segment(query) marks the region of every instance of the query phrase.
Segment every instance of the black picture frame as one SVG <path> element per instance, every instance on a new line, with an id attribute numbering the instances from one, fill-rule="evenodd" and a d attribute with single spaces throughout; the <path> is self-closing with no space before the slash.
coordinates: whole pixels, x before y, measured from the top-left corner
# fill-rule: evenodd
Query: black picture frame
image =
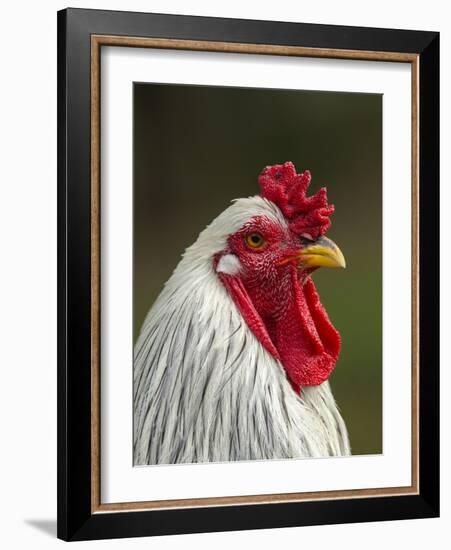
<path id="1" fill-rule="evenodd" d="M 79 540 L 204 532 L 435 517 L 439 515 L 439 33 L 431 32 L 230 19 L 77 9 L 58 11 L 58 537 L 65 540 Z M 104 35 L 288 46 L 350 51 L 395 52 L 418 55 L 419 134 L 419 304 L 419 490 L 417 495 L 384 496 L 293 502 L 109 512 L 97 513 L 92 510 L 91 368 L 92 339 L 91 308 L 91 35 Z"/>

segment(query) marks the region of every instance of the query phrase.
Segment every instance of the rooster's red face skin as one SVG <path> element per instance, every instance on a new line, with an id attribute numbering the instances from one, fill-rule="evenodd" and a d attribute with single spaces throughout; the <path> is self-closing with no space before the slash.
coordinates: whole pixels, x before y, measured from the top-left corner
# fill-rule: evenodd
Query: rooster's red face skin
<path id="1" fill-rule="evenodd" d="M 311 268 L 303 269 L 297 259 L 283 261 L 297 254 L 302 248 L 301 240 L 270 220 L 263 218 L 256 218 L 229 238 L 229 252 L 238 258 L 240 267 L 239 272 L 233 275 L 221 273 L 221 278 L 250 328 L 262 344 L 276 359 L 280 360 L 294 389 L 299 392 L 302 386 L 317 385 L 325 381 L 333 370 L 340 350 L 340 339 L 339 334 L 330 321 L 321 303 L 313 282 L 310 277 Z M 261 235 L 266 243 L 261 248 L 253 249 L 247 244 L 247 237 L 256 233 Z"/>
<path id="2" fill-rule="evenodd" d="M 250 219 L 239 231 L 229 237 L 227 249 L 221 256 L 230 255 L 235 259 L 235 268 L 229 272 L 218 270 L 218 274 L 251 330 L 268 352 L 281 362 L 295 391 L 300 392 L 302 386 L 318 385 L 327 380 L 337 361 L 340 349 L 340 335 L 334 327 L 321 303 L 314 284 L 310 276 L 317 265 L 306 252 L 312 249 L 330 225 L 328 217 L 321 226 L 318 211 L 304 211 L 304 216 L 314 224 L 310 227 L 303 220 L 294 207 L 289 212 L 297 225 L 290 224 L 291 219 L 287 216 L 289 201 L 284 204 L 287 223 L 283 225 L 263 216 Z M 287 174 L 292 178 L 288 183 L 289 188 L 294 176 L 306 188 L 310 180 L 305 184 L 305 173 L 298 176 L 290 162 L 279 166 L 265 169 L 263 176 L 268 187 L 272 186 L 267 174 Z M 323 202 L 326 193 L 322 192 L 320 199 L 304 198 L 303 209 L 307 201 L 322 208 L 322 213 L 329 215 L 333 209 Z M 344 267 L 344 259 L 336 246 L 341 259 L 337 266 Z M 328 265 L 321 256 L 318 265 Z M 274 187 L 270 189 L 273 197 L 277 194 Z M 215 261 L 220 262 L 220 255 Z M 258 241 L 257 247 L 253 241 Z"/>

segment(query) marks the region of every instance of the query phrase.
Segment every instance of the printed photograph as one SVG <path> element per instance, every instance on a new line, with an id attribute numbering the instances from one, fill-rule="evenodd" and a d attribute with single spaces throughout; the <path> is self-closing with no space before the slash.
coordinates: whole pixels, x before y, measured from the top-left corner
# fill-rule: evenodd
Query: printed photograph
<path id="1" fill-rule="evenodd" d="M 133 462 L 135 466 L 166 464 L 337 457 L 382 454 L 382 95 L 375 94 L 142 83 L 133 83 L 133 315 L 134 329 L 133 393 Z"/>

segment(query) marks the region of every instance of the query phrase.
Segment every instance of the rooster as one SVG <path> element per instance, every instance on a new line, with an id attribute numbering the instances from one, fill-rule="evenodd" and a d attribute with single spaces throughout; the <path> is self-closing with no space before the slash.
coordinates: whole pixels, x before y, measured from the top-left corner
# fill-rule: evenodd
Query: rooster
<path id="1" fill-rule="evenodd" d="M 259 178 L 261 195 L 236 200 L 201 232 L 196 242 L 188 248 L 145 319 L 134 351 L 134 465 L 336 456 L 351 454 L 347 431 L 327 381 L 339 357 L 340 338 L 321 303 L 311 275 L 317 267 L 345 267 L 344 257 L 337 245 L 325 236 L 334 207 L 328 203 L 325 187 L 312 196 L 305 195 L 311 179 L 309 171 L 298 174 L 292 162 L 265 167 Z"/>

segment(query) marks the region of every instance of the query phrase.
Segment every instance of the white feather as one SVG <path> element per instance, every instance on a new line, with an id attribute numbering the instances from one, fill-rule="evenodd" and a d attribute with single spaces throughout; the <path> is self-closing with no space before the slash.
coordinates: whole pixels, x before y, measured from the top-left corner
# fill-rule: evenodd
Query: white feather
<path id="1" fill-rule="evenodd" d="M 327 382 L 320 386 L 303 388 L 300 397 L 295 393 L 287 379 L 282 365 L 265 350 L 249 328 L 214 270 L 212 256 L 225 249 L 228 236 L 241 228 L 251 217 L 264 215 L 286 226 L 285 218 L 274 204 L 260 197 L 237 200 L 207 227 L 185 254 L 146 317 L 135 349 L 134 368 L 134 465 L 303 457 L 315 457 L 345 455 L 350 453 L 347 432 Z M 240 267 L 230 257 L 220 267 L 229 271 Z"/>

